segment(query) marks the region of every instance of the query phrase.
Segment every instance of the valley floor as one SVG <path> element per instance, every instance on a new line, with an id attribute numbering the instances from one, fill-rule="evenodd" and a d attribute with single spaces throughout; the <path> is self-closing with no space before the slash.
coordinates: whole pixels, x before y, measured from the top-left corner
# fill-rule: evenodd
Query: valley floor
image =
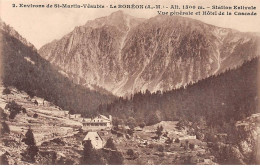
<path id="1" fill-rule="evenodd" d="M 39 149 L 39 153 L 36 157 L 36 161 L 34 164 L 80 164 L 80 159 L 83 152 L 83 148 L 82 141 L 86 135 L 86 131 L 80 131 L 81 123 L 65 116 L 66 111 L 64 111 L 47 102 L 43 106 L 40 102 L 37 106 L 25 93 L 12 89 L 12 94 L 0 96 L 0 106 L 3 110 L 7 103 L 13 100 L 26 109 L 27 113 L 19 113 L 13 120 L 9 119 L 5 122 L 10 126 L 10 134 L 5 134 L 0 137 L 0 155 L 7 154 L 9 164 L 32 164 L 27 162 L 22 159 L 21 153 L 26 150 L 27 145 L 22 142 L 22 140 L 29 127 L 33 130 L 36 143 Z M 167 164 L 216 164 L 216 158 L 213 156 L 207 143 L 203 142 L 188 134 L 186 130 L 180 130 L 176 129 L 177 122 L 173 121 L 163 121 L 159 123 L 151 126 L 146 126 L 140 130 L 134 131 L 133 136 L 127 136 L 127 134 L 120 134 L 103 131 L 101 135 L 104 141 L 111 137 L 112 137 L 117 148 L 122 154 L 124 158 L 124 164 L 135 165 L 144 165 L 148 164 L 152 165 Z M 167 137 L 162 135 L 160 139 L 155 139 L 155 132 L 158 126 L 163 126 L 164 132 L 168 132 Z M 130 156 L 128 153 L 129 149 L 134 151 L 134 155 Z M 172 139 L 173 143 L 165 143 L 168 138 Z M 175 142 L 176 138 L 180 140 L 179 142 Z M 38 114 L 38 116 L 34 118 L 34 114 Z M 0 92 L 2 93 L 3 88 L 1 87 Z M 192 144 L 192 148 L 188 145 Z"/>

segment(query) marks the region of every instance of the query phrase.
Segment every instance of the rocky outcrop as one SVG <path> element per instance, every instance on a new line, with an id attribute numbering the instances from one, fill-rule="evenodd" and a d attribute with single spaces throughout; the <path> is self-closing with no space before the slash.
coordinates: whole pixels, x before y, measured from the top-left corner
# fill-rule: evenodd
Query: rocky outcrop
<path id="1" fill-rule="evenodd" d="M 236 128 L 237 128 L 240 141 L 239 140 L 238 146 L 239 150 L 244 157 L 247 163 L 256 164 L 260 164 L 260 118 L 260 113 L 256 113 L 258 114 L 254 114 L 247 118 L 243 120 L 236 123 Z"/>

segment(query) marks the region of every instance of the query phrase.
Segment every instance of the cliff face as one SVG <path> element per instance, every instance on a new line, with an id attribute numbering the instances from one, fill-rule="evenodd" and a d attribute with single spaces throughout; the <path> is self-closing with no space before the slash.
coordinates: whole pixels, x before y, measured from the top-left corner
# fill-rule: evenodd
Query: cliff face
<path id="1" fill-rule="evenodd" d="M 76 27 L 73 31 L 62 38 L 45 45 L 39 51 L 40 55 L 49 61 L 54 65 L 59 67 L 71 78 L 76 82 L 89 87 L 94 86 L 102 87 L 116 95 L 121 96 L 125 96 L 142 90 L 143 91 L 147 89 L 152 92 L 159 90 L 163 91 L 181 87 L 186 85 L 233 68 L 240 66 L 243 62 L 259 55 L 259 37 L 249 33 L 242 33 L 234 30 L 217 27 L 195 20 L 181 17 L 157 16 L 147 20 L 134 18 L 119 11 L 108 16 L 87 22 L 84 26 Z"/>

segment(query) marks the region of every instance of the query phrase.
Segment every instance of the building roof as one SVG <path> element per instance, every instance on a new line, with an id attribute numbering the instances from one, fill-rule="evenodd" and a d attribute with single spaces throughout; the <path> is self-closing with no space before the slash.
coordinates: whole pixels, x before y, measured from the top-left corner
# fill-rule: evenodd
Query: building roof
<path id="1" fill-rule="evenodd" d="M 103 118 L 104 119 L 108 120 L 110 119 L 103 115 L 97 115 Z"/>
<path id="2" fill-rule="evenodd" d="M 94 139 L 96 139 L 94 138 L 98 136 L 98 138 L 99 136 L 102 141 L 103 141 L 103 140 L 99 133 L 94 131 L 91 131 L 87 132 L 87 133 L 84 139 L 83 140 L 83 141 L 91 139 L 89 140 Z"/>
<path id="3" fill-rule="evenodd" d="M 110 119 L 103 115 L 97 115 L 96 117 L 92 118 L 83 118 L 82 122 L 88 122 L 86 123 L 90 122 L 94 121 L 92 120 L 99 118 L 97 117 L 102 117 L 100 118 L 107 121 L 103 121 L 106 122 L 110 122 Z"/>

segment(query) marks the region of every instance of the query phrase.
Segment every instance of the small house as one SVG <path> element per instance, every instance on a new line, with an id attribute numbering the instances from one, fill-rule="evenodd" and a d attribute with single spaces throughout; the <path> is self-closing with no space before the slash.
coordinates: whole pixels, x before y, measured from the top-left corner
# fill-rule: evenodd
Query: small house
<path id="1" fill-rule="evenodd" d="M 91 131 L 87 132 L 87 133 L 84 139 L 83 140 L 82 144 L 84 145 L 85 142 L 90 140 L 93 147 L 93 148 L 98 149 L 104 148 L 103 147 L 103 140 L 99 133 L 98 132 Z"/>
<path id="2" fill-rule="evenodd" d="M 69 111 L 64 111 L 63 113 L 64 117 L 70 116 L 69 115 Z"/>
<path id="3" fill-rule="evenodd" d="M 77 119 L 81 118 L 81 114 L 70 114 L 69 117 L 71 119 L 76 119 L 77 121 Z"/>

